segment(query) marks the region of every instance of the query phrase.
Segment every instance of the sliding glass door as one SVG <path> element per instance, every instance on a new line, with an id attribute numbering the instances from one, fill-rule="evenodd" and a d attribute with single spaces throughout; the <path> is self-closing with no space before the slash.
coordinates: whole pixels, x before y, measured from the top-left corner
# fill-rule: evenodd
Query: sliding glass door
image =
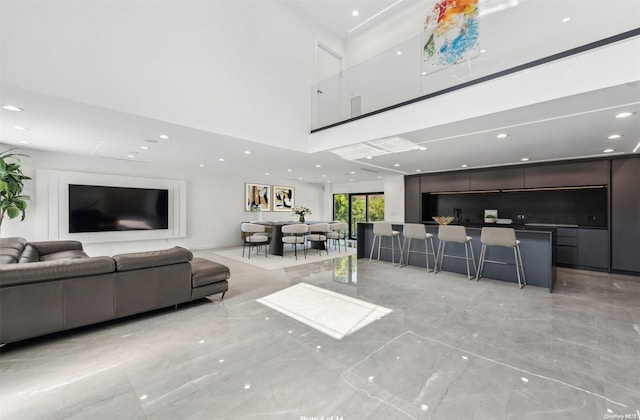
<path id="1" fill-rule="evenodd" d="M 360 193 L 348 194 L 344 193 L 342 194 L 334 194 L 333 198 L 334 220 L 344 222 L 349 225 L 349 238 L 353 239 L 357 239 L 357 224 L 360 222 L 366 222 L 384 220 L 384 193 Z"/>

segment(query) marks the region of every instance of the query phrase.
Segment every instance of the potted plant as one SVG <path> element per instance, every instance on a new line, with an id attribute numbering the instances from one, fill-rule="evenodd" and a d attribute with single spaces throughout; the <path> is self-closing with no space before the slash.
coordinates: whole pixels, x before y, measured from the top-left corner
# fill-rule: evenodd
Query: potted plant
<path id="1" fill-rule="evenodd" d="M 4 219 L 5 215 L 12 219 L 21 216 L 21 220 L 24 220 L 27 203 L 30 197 L 22 194 L 25 180 L 30 180 L 31 178 L 23 174 L 18 156 L 28 156 L 23 154 L 10 153 L 14 148 L 0 153 L 0 228 Z"/>
<path id="2" fill-rule="evenodd" d="M 259 204 L 252 204 L 250 207 L 250 211 L 252 212 L 256 212 L 257 214 L 257 221 L 262 222 L 263 220 L 262 206 Z"/>
<path id="3" fill-rule="evenodd" d="M 485 223 L 495 223 L 496 221 L 496 216 L 492 214 L 488 214 L 486 215 L 485 216 Z"/>

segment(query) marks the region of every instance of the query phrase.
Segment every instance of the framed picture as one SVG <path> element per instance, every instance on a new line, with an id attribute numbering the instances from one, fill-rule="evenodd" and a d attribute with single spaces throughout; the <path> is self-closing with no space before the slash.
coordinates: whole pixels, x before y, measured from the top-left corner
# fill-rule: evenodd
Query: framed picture
<path id="1" fill-rule="evenodd" d="M 295 190 L 293 187 L 279 186 L 273 186 L 273 211 L 291 211 L 295 203 Z"/>
<path id="2" fill-rule="evenodd" d="M 262 211 L 271 211 L 271 207 L 270 203 L 271 197 L 271 187 L 268 185 L 245 183 L 245 211 L 255 211 L 258 205 Z"/>

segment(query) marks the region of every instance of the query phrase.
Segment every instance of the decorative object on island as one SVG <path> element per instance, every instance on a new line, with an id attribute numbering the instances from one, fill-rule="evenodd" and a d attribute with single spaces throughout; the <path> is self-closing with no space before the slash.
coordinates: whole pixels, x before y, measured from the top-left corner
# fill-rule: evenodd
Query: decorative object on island
<path id="1" fill-rule="evenodd" d="M 299 222 L 304 223 L 305 221 L 305 215 L 310 214 L 312 213 L 310 209 L 304 206 L 295 206 L 292 208 L 292 212 L 299 217 Z"/>
<path id="2" fill-rule="evenodd" d="M 498 216 L 498 210 L 484 210 L 484 222 L 487 223 L 495 223 Z"/>
<path id="3" fill-rule="evenodd" d="M 432 217 L 435 222 L 440 225 L 447 225 L 453 221 L 454 220 L 454 216 L 434 216 Z"/>
<path id="4" fill-rule="evenodd" d="M 23 154 L 9 153 L 15 149 L 10 149 L 0 153 L 0 228 L 5 215 L 12 219 L 21 216 L 21 221 L 25 219 L 25 210 L 30 197 L 22 194 L 25 180 L 30 180 L 31 178 L 23 174 L 18 156 L 26 157 L 28 156 Z"/>
<path id="5" fill-rule="evenodd" d="M 272 188 L 268 185 L 245 183 L 245 211 L 253 211 L 254 206 L 260 207 L 262 211 L 271 211 L 270 203 L 270 199 L 271 197 L 270 188 Z"/>
<path id="6" fill-rule="evenodd" d="M 295 190 L 293 187 L 277 186 L 273 185 L 273 211 L 291 211 L 295 204 Z"/>

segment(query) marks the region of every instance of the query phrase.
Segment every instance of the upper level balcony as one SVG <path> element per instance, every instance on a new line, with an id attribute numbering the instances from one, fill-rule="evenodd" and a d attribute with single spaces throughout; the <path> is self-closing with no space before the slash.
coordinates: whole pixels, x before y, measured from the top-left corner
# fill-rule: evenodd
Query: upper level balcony
<path id="1" fill-rule="evenodd" d="M 312 133 L 403 106 L 426 100 L 520 72 L 525 72 L 553 63 L 640 37 L 640 1 L 610 1 L 609 7 L 601 8 L 601 2 L 563 2 L 524 0 L 479 0 L 477 10 L 449 10 L 438 17 L 438 5 L 450 3 L 445 0 L 437 3 L 433 10 L 426 11 L 424 32 L 366 59 L 360 59 L 376 48 L 362 42 L 345 48 L 345 60 L 360 62 L 312 86 Z M 607 63 L 613 72 L 627 60 L 639 60 L 639 51 L 636 57 L 621 57 L 620 62 Z M 574 68 L 573 72 L 582 72 L 582 68 Z M 538 80 L 543 85 L 547 80 Z"/>

